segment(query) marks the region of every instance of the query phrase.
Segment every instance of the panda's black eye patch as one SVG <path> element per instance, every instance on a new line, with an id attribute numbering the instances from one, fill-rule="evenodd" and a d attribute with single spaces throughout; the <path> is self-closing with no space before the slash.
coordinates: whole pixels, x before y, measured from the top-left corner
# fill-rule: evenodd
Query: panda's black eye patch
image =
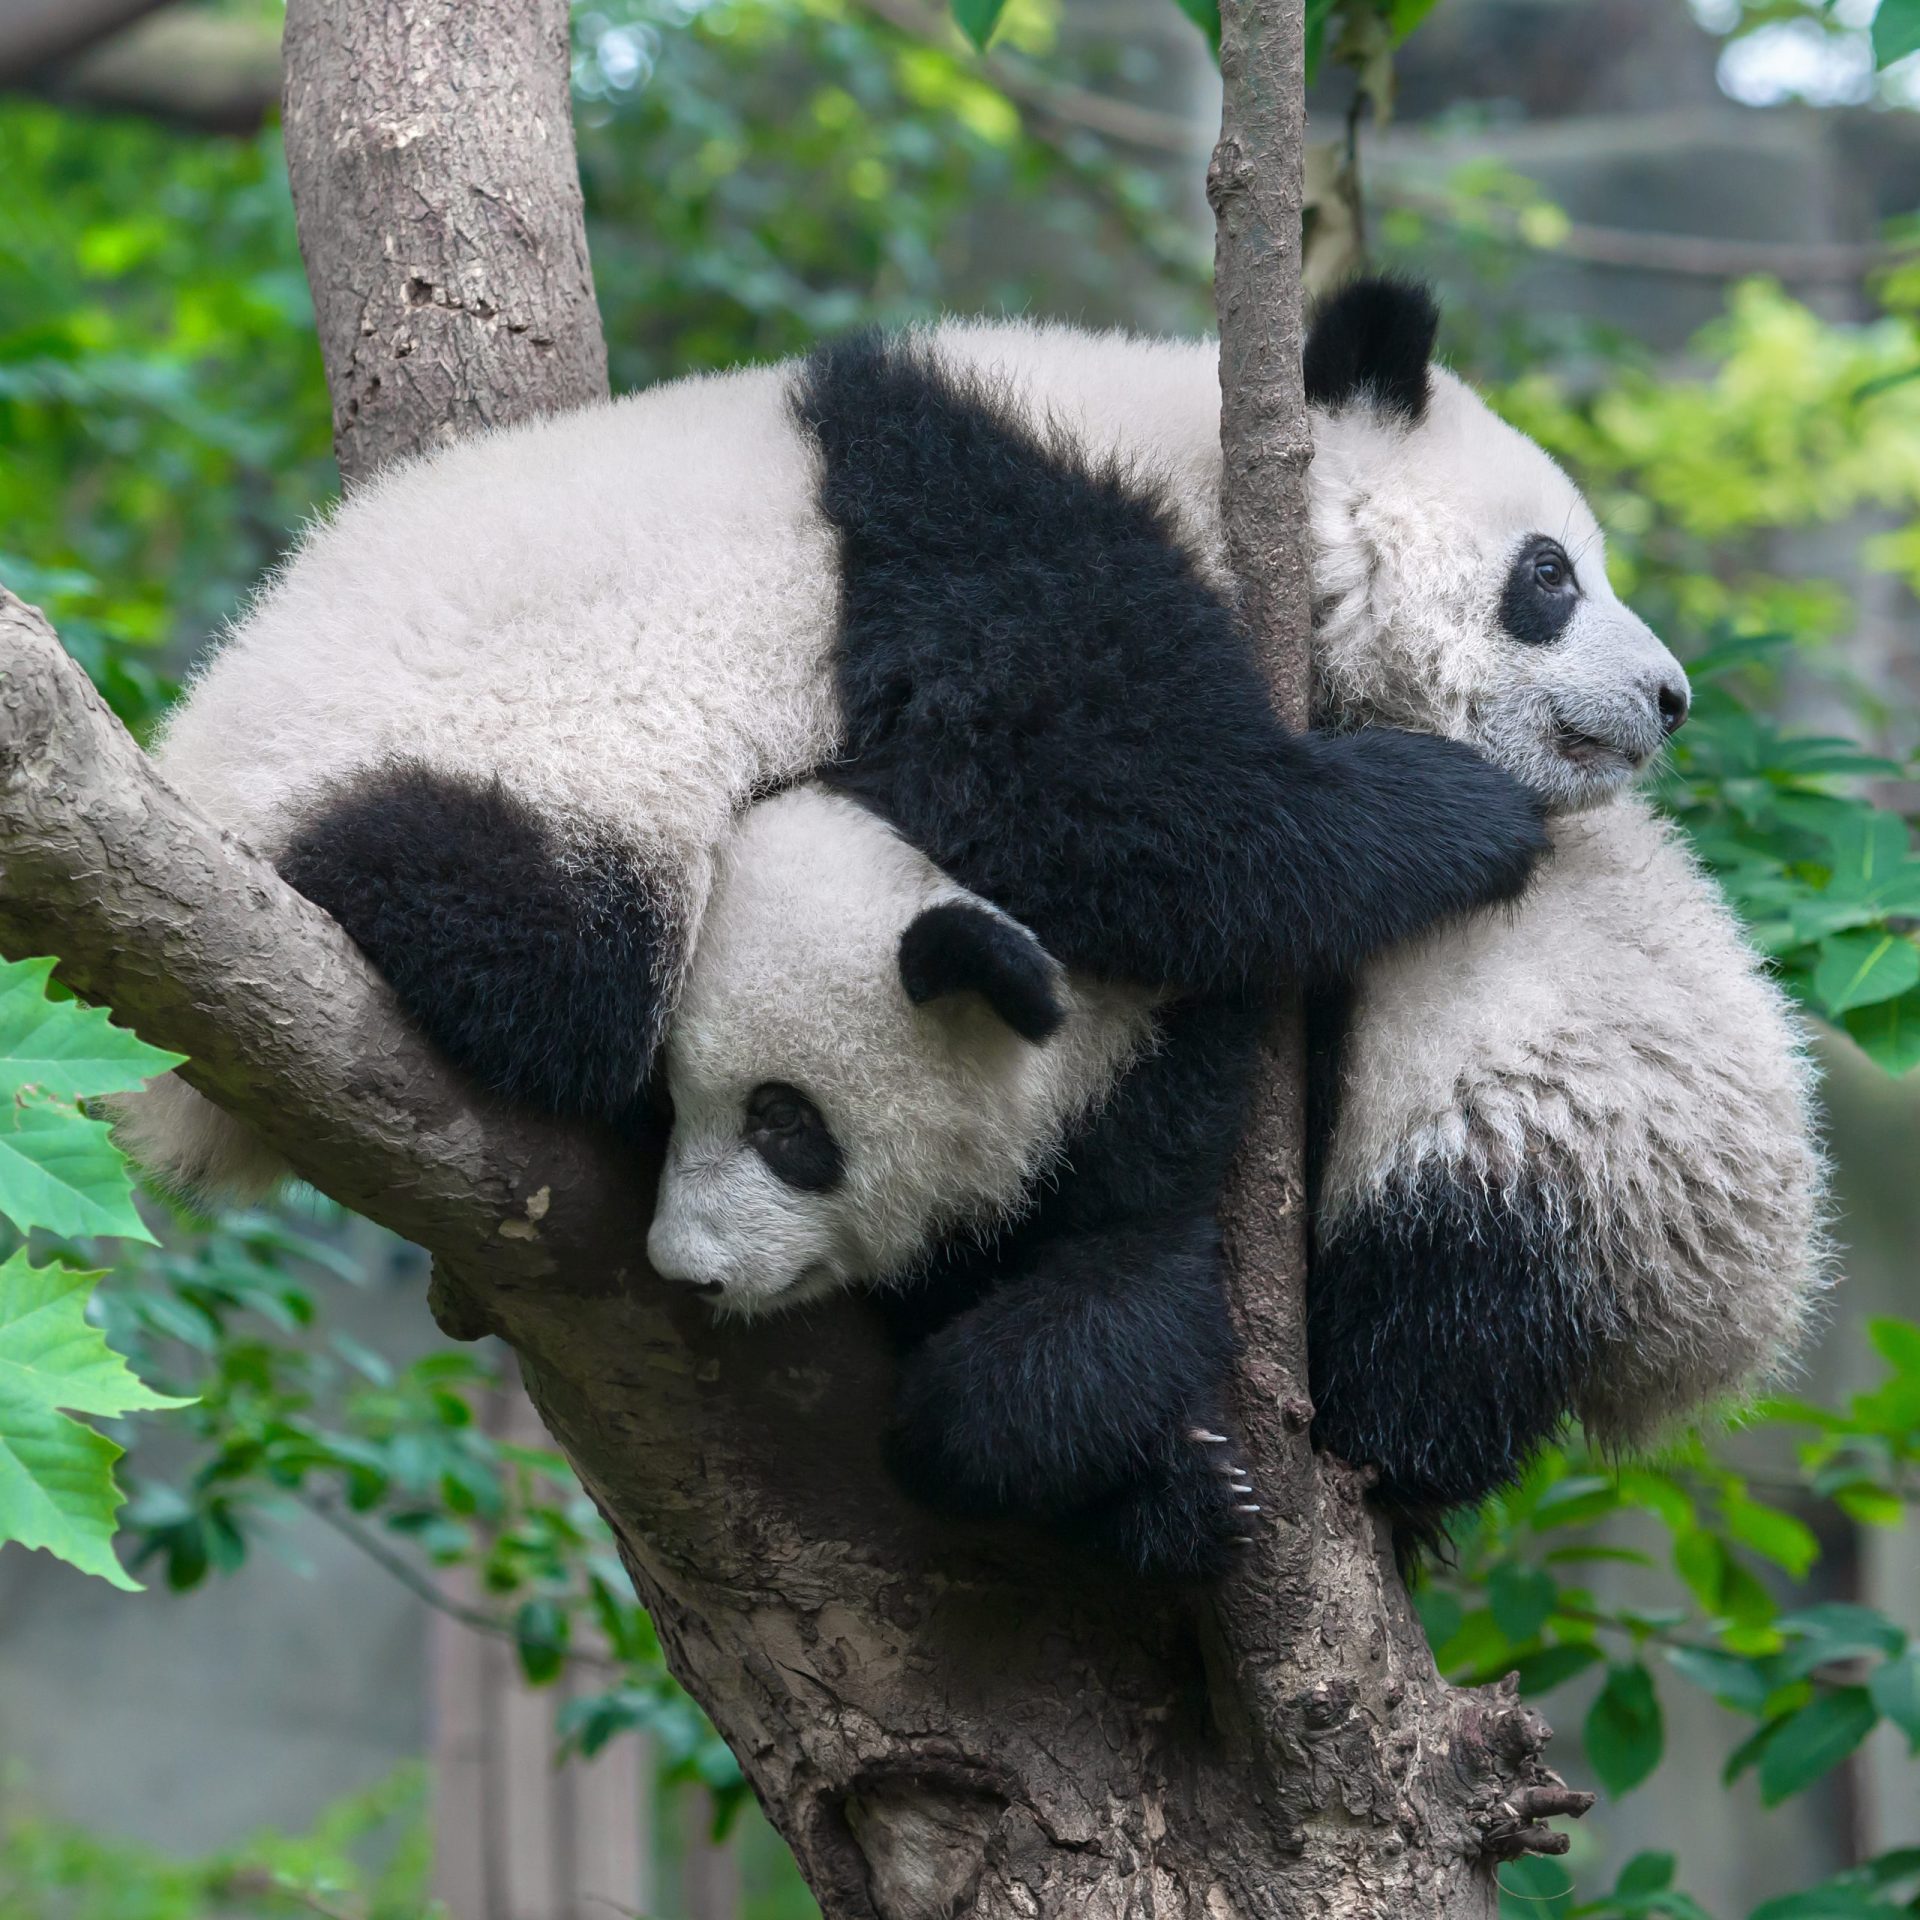
<path id="1" fill-rule="evenodd" d="M 844 1156 L 818 1107 L 800 1090 L 786 1083 L 769 1082 L 752 1089 L 745 1104 L 743 1137 L 776 1176 L 786 1184 L 805 1192 L 827 1192 L 837 1186 L 844 1176 Z"/>
<path id="2" fill-rule="evenodd" d="M 1512 639 L 1526 645 L 1548 645 L 1561 637 L 1581 596 L 1572 561 L 1558 541 L 1545 536 L 1533 536 L 1524 542 L 1509 571 L 1500 599 L 1501 626 Z"/>

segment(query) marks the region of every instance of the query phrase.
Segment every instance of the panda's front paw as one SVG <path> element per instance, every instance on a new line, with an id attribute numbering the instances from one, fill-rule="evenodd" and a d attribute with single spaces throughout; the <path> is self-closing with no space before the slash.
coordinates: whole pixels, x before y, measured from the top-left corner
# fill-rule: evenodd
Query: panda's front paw
<path id="1" fill-rule="evenodd" d="M 1172 1439 L 1144 1472 L 1123 1491 L 1085 1512 L 1084 1525 L 1089 1538 L 1145 1577 L 1193 1581 L 1214 1579 L 1228 1572 L 1262 1523 L 1262 1509 L 1251 1479 L 1234 1456 L 1229 1438 L 1211 1427 L 1194 1426 Z"/>

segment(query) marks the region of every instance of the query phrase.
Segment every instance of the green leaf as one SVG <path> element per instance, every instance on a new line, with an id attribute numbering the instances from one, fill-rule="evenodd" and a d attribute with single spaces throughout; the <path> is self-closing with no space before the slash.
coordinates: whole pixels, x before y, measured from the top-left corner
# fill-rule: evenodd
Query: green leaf
<path id="1" fill-rule="evenodd" d="M 1556 1920 L 1567 1914 L 1573 1903 L 1574 1889 L 1571 1877 L 1558 1861 L 1534 1856 L 1526 1856 L 1500 1864 L 1497 1879 L 1500 1892 L 1499 1912 L 1502 1920 Z"/>
<path id="2" fill-rule="evenodd" d="M 1850 1011 L 1844 1017 L 1845 1028 L 1854 1041 L 1879 1067 L 1895 1076 L 1904 1075 L 1920 1063 L 1920 989 Z"/>
<path id="3" fill-rule="evenodd" d="M 954 18 L 967 38 L 977 49 L 984 51 L 992 37 L 1004 10 L 1006 0 L 951 0 Z"/>
<path id="4" fill-rule="evenodd" d="M 1920 947 L 1905 936 L 1889 932 L 1863 932 L 1838 935 L 1824 943 L 1813 977 L 1814 995 L 1830 1014 L 1837 1016 L 1855 1008 L 1892 999 L 1920 984 Z"/>
<path id="5" fill-rule="evenodd" d="M 1611 1666 L 1605 1685 L 1588 1713 L 1583 1734 L 1589 1760 L 1608 1793 L 1618 1798 L 1647 1779 L 1658 1763 L 1664 1746 L 1663 1720 L 1652 1676 L 1642 1663 Z"/>
<path id="6" fill-rule="evenodd" d="M 1907 1739 L 1911 1752 L 1920 1753 L 1920 1655 L 1910 1651 L 1900 1657 L 1886 1661 L 1870 1675 L 1867 1685 L 1868 1693 L 1877 1712 L 1900 1729 Z"/>
<path id="7" fill-rule="evenodd" d="M 1599 1649 L 1589 1643 L 1559 1643 L 1517 1658 L 1511 1662 L 1511 1670 L 1517 1673 L 1522 1692 L 1531 1696 L 1542 1695 L 1598 1663 L 1603 1657 Z"/>
<path id="8" fill-rule="evenodd" d="M 1487 1583 L 1488 1606 L 1496 1623 L 1512 1642 L 1524 1643 L 1538 1636 L 1554 1609 L 1559 1589 L 1551 1576 L 1539 1570 L 1508 1563 L 1494 1569 Z"/>
<path id="9" fill-rule="evenodd" d="M 515 1617 L 515 1636 L 521 1667 L 529 1683 L 537 1686 L 546 1684 L 557 1678 L 565 1665 L 570 1628 L 569 1620 L 561 1607 L 549 1599 L 535 1599 L 522 1604 Z"/>
<path id="10" fill-rule="evenodd" d="M 121 1496 L 111 1473 L 122 1449 L 68 1415 L 79 1413 L 107 1416 L 188 1404 L 153 1392 L 137 1379 L 85 1318 L 85 1306 L 100 1276 L 56 1266 L 33 1267 L 21 1250 L 0 1267 L 0 1539 L 47 1551 L 126 1590 L 138 1590 L 110 1550 Z"/>
<path id="11" fill-rule="evenodd" d="M 108 1125 L 70 1108 L 30 1100 L 0 1113 L 0 1212 L 24 1234 L 38 1227 L 67 1238 L 106 1235 L 152 1242 L 153 1237 L 135 1212 L 125 1159 L 111 1142 Z"/>
<path id="12" fill-rule="evenodd" d="M 1901 1910 L 1881 1902 L 1866 1887 L 1832 1884 L 1766 1901 L 1752 1910 L 1748 1920 L 1895 1920 Z"/>
<path id="13" fill-rule="evenodd" d="M 1865 1687 L 1848 1687 L 1826 1692 L 1782 1721 L 1758 1758 L 1761 1796 L 1766 1805 L 1774 1805 L 1811 1785 L 1847 1757 L 1869 1733 L 1877 1720 L 1876 1708 Z"/>
<path id="14" fill-rule="evenodd" d="M 1739 1496 L 1731 1496 L 1723 1501 L 1723 1514 L 1731 1536 L 1797 1578 L 1803 1577 L 1819 1555 L 1818 1539 L 1805 1524 L 1792 1515 Z"/>
<path id="15" fill-rule="evenodd" d="M 27 1087 L 65 1101 L 136 1089 L 149 1079 L 180 1064 L 184 1057 L 147 1046 L 131 1033 L 112 1024 L 107 1012 L 72 1001 L 48 1000 L 46 991 L 54 960 L 41 958 L 0 963 L 0 1090 L 10 1096 Z"/>
<path id="16" fill-rule="evenodd" d="M 1883 69 L 1920 50 L 1920 0 L 1882 0 L 1871 24 L 1871 44 L 1876 69 Z"/>
<path id="17" fill-rule="evenodd" d="M 1873 1316 L 1866 1321 L 1869 1338 L 1877 1352 L 1899 1372 L 1920 1377 L 1920 1326 L 1910 1321 L 1889 1316 Z"/>
<path id="18" fill-rule="evenodd" d="M 1617 1897 L 1630 1898 L 1661 1892 L 1671 1887 L 1676 1869 L 1676 1857 L 1669 1853 L 1647 1851 L 1634 1855 L 1621 1871 L 1613 1891 Z"/>
<path id="19" fill-rule="evenodd" d="M 1679 1647 L 1668 1650 L 1667 1661 L 1681 1675 L 1725 1705 L 1754 1715 L 1761 1712 L 1775 1687 L 1756 1660 L 1711 1648 Z"/>
<path id="20" fill-rule="evenodd" d="M 1875 1654 L 1894 1657 L 1907 1646 L 1905 1630 L 1873 1607 L 1830 1601 L 1778 1618 L 1776 1628 L 1796 1643 L 1780 1658 L 1779 1677 L 1801 1678 L 1821 1666 Z"/>

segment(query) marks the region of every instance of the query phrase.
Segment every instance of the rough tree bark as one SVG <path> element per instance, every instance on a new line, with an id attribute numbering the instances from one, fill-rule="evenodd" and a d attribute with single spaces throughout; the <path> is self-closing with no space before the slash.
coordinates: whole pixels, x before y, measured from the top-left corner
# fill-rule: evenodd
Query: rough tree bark
<path id="1" fill-rule="evenodd" d="M 1455 1693 L 1441 1683 L 1348 1472 L 1312 1459 L 1304 1435 L 1297 1063 L 1285 1044 L 1234 1208 L 1246 1453 L 1276 1521 L 1218 1597 L 1147 1591 L 1088 1572 L 1046 1542 L 932 1523 L 895 1496 L 876 1458 L 888 1366 L 851 1304 L 762 1328 L 714 1330 L 701 1303 L 651 1281 L 641 1255 L 653 1174 L 596 1137 L 479 1101 L 407 1032 L 386 992 L 339 930 L 160 781 L 31 609 L 0 598 L 0 951 L 59 951 L 68 980 L 193 1061 L 187 1077 L 265 1135 L 314 1184 L 432 1251 L 434 1312 L 454 1338 L 497 1331 L 518 1350 L 534 1401 L 608 1519 L 676 1672 L 714 1717 L 833 1920 L 1266 1920 L 1311 1915 L 1490 1916 L 1497 1856 L 1564 1844 L 1536 1822 L 1576 1804 L 1538 1759 L 1545 1728 L 1503 1688 Z M 605 391 L 564 98 L 566 0 L 478 10 L 455 0 L 292 0 L 288 33 L 288 141 L 347 477 L 485 422 L 582 402 Z M 1228 125 L 1217 157 L 1232 543 L 1252 619 L 1287 699 L 1301 701 L 1306 592 L 1299 503 L 1307 453 L 1298 383 L 1299 0 L 1268 0 L 1227 20 Z"/>

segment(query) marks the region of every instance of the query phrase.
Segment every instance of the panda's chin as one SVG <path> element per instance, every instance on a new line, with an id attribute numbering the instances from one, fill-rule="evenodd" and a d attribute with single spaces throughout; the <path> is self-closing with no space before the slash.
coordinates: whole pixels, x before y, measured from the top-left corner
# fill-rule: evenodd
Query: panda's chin
<path id="1" fill-rule="evenodd" d="M 816 1261 L 802 1268 L 796 1277 L 771 1289 L 731 1288 L 717 1282 L 697 1289 L 709 1303 L 716 1320 L 741 1320 L 765 1317 L 830 1296 L 845 1284 L 827 1261 Z"/>

